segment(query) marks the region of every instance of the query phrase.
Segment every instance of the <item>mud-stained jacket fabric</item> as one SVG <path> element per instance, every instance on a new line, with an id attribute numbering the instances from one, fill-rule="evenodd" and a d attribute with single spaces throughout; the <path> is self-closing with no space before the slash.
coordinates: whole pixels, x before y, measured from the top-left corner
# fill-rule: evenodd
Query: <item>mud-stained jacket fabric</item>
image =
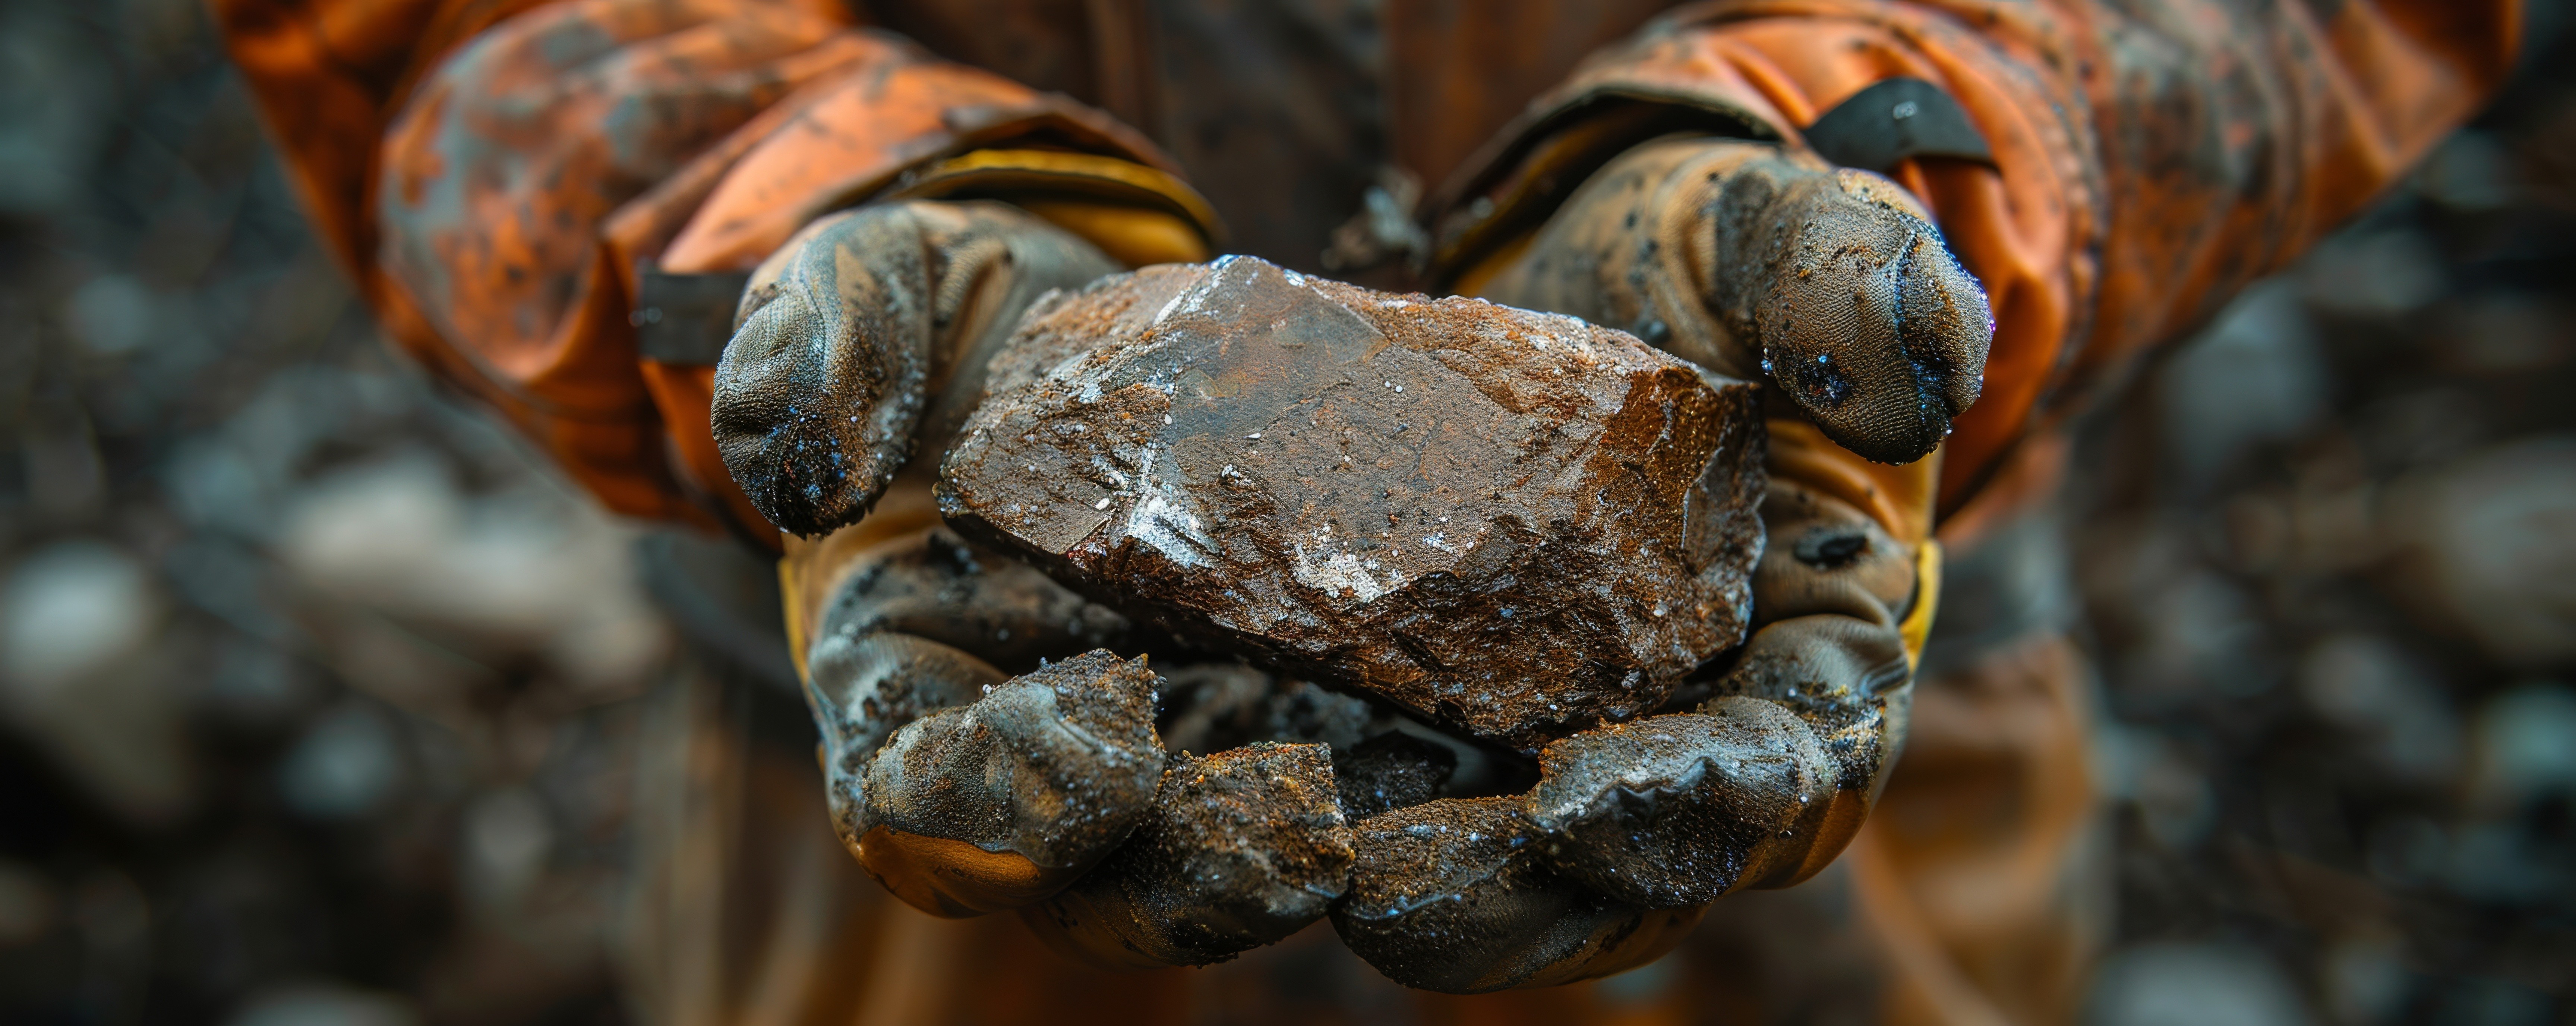
<path id="1" fill-rule="evenodd" d="M 1591 169 L 1648 136 L 1681 127 L 1790 139 L 1869 87 L 1898 77 L 1926 81 L 1954 99 L 1989 144 L 1992 159 L 1911 158 L 1885 170 L 1930 206 L 1953 252 L 1985 284 L 1997 323 L 1982 399 L 1958 420 L 1943 453 L 1942 510 L 1963 506 L 2019 442 L 2077 410 L 2148 348 L 2196 326 L 2252 279 L 2280 266 L 2383 189 L 2480 104 L 2512 64 L 2519 16 L 2511 3 L 2266 3 L 2190 0 L 2159 4 L 1977 0 L 1751 0 L 1684 7 L 1595 58 L 1533 105 L 1435 201 L 1435 246 L 1453 275 L 1526 233 Z"/>
<path id="2" fill-rule="evenodd" d="M 1789 139 L 1862 89 L 1891 78 L 1920 78 L 1952 95 L 1992 146 L 1992 162 L 1912 158 L 1889 170 L 1932 208 L 1951 245 L 1992 296 L 1998 325 L 1984 393 L 1945 448 L 1942 508 L 1957 510 L 2026 435 L 2061 418 L 2150 346 L 2202 320 L 2239 287 L 2353 212 L 2474 108 L 2510 65 L 2518 20 L 2511 3 L 2000 2 L 1996 0 L 1745 0 L 1690 6 L 1653 18 L 1661 3 L 1185 3 L 965 0 L 859 9 L 819 0 L 215 0 L 217 15 L 326 238 L 409 353 L 504 411 L 612 508 L 639 516 L 754 524 L 705 438 L 706 369 L 642 359 L 635 348 L 637 270 L 746 271 L 806 218 L 889 189 L 904 172 L 977 148 L 1032 145 L 1097 153 L 1181 174 L 1207 192 L 1240 249 L 1306 267 L 1381 164 L 1434 184 L 1435 279 L 1527 229 L 1591 167 L 1647 135 L 1678 127 Z M 1679 123 L 1641 109 L 1724 114 Z"/>
<path id="3" fill-rule="evenodd" d="M 930 53 L 835 6 L 754 0 L 568 0 L 554 4 L 224 3 L 217 8 L 231 45 L 289 156 L 294 178 L 329 246 L 356 277 L 396 342 L 435 373 L 499 409 L 609 507 L 627 515 L 764 529 L 726 474 L 708 432 L 712 362 L 673 363 L 642 352 L 637 331 L 661 312 L 639 302 L 646 273 L 747 272 L 813 217 L 896 186 L 900 177 L 946 159 L 983 151 L 1096 153 L 1136 169 L 1108 184 L 1170 204 L 1213 233 L 1216 219 L 1174 176 L 1180 169 L 1141 135 L 1093 108 Z"/>

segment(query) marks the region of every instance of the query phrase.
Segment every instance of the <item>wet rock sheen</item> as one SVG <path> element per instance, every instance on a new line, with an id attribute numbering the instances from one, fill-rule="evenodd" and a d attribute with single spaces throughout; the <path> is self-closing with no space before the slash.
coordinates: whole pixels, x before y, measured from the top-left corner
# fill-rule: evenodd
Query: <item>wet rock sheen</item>
<path id="1" fill-rule="evenodd" d="M 1312 678 L 1366 690 L 1455 729 L 1525 750 L 1604 718 L 1626 719 L 1659 704 L 1682 674 L 1741 639 L 1749 609 L 1748 579 L 1760 542 L 1762 428 L 1754 386 L 1712 374 L 1603 327 L 1473 300 L 1394 295 L 1302 276 L 1252 258 L 1151 268 L 1039 301 L 994 367 L 991 395 L 945 460 L 940 510 L 959 531 L 1025 553 L 1054 575 L 1167 628 L 1206 638 Z"/>

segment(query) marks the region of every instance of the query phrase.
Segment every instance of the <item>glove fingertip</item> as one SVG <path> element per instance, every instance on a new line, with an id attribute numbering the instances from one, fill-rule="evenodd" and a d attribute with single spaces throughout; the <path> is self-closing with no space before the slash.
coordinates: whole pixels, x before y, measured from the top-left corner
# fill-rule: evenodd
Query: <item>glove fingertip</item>
<path id="1" fill-rule="evenodd" d="M 1874 462 L 1906 465 L 1931 453 L 1979 396 L 1994 325 L 1987 294 L 1949 250 L 1937 228 L 1906 210 L 1848 197 L 1825 203 L 1800 229 L 1795 262 L 1781 267 L 1757 315 L 1762 343 L 1761 369 L 1836 443 Z"/>
<path id="2" fill-rule="evenodd" d="M 717 363 L 712 385 L 710 427 L 722 462 L 755 508 L 780 529 L 805 537 L 817 537 L 863 518 L 913 453 L 915 430 L 927 404 L 929 327 L 928 272 L 918 255 L 920 226 L 902 209 L 870 209 L 802 234 L 788 257 L 763 268 L 775 278 L 754 280 L 740 323 Z"/>

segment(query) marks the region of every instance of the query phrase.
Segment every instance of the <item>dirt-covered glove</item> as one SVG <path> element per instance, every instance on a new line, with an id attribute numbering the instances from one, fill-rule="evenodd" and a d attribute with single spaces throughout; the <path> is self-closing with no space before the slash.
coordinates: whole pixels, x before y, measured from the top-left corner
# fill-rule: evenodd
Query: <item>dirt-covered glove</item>
<path id="1" fill-rule="evenodd" d="M 877 204 L 824 218 L 805 228 L 758 268 L 746 287 L 735 334 L 720 359 L 713 402 L 713 431 L 727 468 L 761 513 L 787 533 L 815 538 L 860 520 L 919 449 L 937 453 L 982 396 L 985 366 L 1030 303 L 1049 289 L 1081 285 L 1119 268 L 1099 249 L 1046 221 L 1003 203 L 924 201 Z"/>
<path id="2" fill-rule="evenodd" d="M 933 528 L 924 479 L 896 480 L 917 449 L 937 450 L 982 395 L 985 364 L 1030 302 L 1049 289 L 1082 284 L 1118 267 L 1093 245 L 1015 207 L 993 202 L 908 201 L 873 205 L 816 221 L 764 264 L 751 279 L 717 377 L 713 429 L 729 468 L 764 515 L 797 536 L 786 562 L 795 650 L 821 736 L 832 818 L 842 839 L 867 869 L 907 902 L 942 915 L 968 915 L 1027 903 L 1060 888 L 1114 848 L 1149 804 L 1163 767 L 1153 728 L 1154 677 L 1142 666 L 1101 653 L 1040 666 L 1124 637 L 1126 622 L 1013 561 L 987 555 Z"/>
<path id="3" fill-rule="evenodd" d="M 1739 888 L 1789 886 L 1823 869 L 1859 829 L 1902 742 L 1913 662 L 1929 629 L 1940 563 L 1929 533 L 1936 459 L 1925 459 L 1977 395 L 1991 326 L 1985 298 L 1908 195 L 1887 180 L 1768 144 L 1681 139 L 1642 146 L 1611 163 L 1577 190 L 1527 245 L 1459 276 L 1466 290 L 1501 303 L 1574 315 L 1626 329 L 1708 368 L 1774 382 L 1762 517 L 1768 538 L 1753 578 L 1753 634 L 1739 652 L 1711 664 L 1659 715 L 1580 732 L 1543 750 L 1539 784 L 1519 803 L 1434 802 L 1369 822 L 1361 844 L 1386 837 L 1400 856 L 1382 864 L 1363 857 L 1354 896 L 1336 918 L 1353 945 L 1401 981 L 1450 991 L 1594 976 L 1652 958 L 1675 940 L 1635 926 L 1614 909 L 1695 909 Z M 1456 882 L 1428 890 L 1404 884 L 1438 871 Z M 1591 939 L 1633 929 L 1622 949 Z"/>
<path id="4" fill-rule="evenodd" d="M 1605 166 L 1573 194 L 1523 250 L 1462 274 L 1460 291 L 1528 308 L 1573 314 L 1623 331 L 1722 373 L 1771 382 L 1835 443 L 1881 464 L 1910 463 L 1930 453 L 1980 393 L 1992 322 L 1985 294 L 1950 253 L 1920 204 L 1897 184 L 1870 172 L 1835 168 L 1801 149 L 1732 140 L 1676 139 L 1639 146 Z"/>
<path id="5" fill-rule="evenodd" d="M 1757 680 L 1833 680 L 1832 693 L 1879 694 L 1901 687 L 1930 622 L 1929 596 L 1937 592 L 1937 551 L 1929 541 L 1940 438 L 1978 396 L 1993 325 L 1987 300 L 1910 194 L 1876 173 L 1831 167 L 1803 149 L 1734 140 L 1678 138 L 1642 145 L 1610 162 L 1573 193 L 1525 247 L 1461 274 L 1462 284 L 1492 301 L 1573 315 L 1629 330 L 1660 348 L 1725 374 L 1767 378 L 1776 386 L 1769 419 L 1769 545 L 1757 576 L 1755 617 L 1763 625 L 1727 679 L 1748 688 Z"/>
<path id="6" fill-rule="evenodd" d="M 836 802 L 884 811 L 842 820 L 863 861 L 915 904 L 951 915 L 1022 904 L 1042 933 L 1105 960 L 1199 964 L 1278 938 L 1329 910 L 1351 947 L 1402 983 L 1457 992 L 1565 982 L 1643 964 L 1676 942 L 1709 899 L 1745 886 L 1784 885 L 1822 868 L 1861 820 L 1901 721 L 1905 624 L 1921 620 L 1912 545 L 1870 525 L 1928 491 L 1861 487 L 1802 453 L 1843 453 L 1800 423 L 1768 449 L 1772 477 L 1826 482 L 1766 504 L 1761 518 L 1808 541 L 1754 572 L 1764 448 L 1749 391 L 1572 320 L 1373 294 L 1241 261 L 1120 278 L 1033 312 L 987 373 L 985 405 L 947 454 L 941 512 L 976 543 L 1000 547 L 1166 631 L 1373 696 L 1506 767 L 1465 784 L 1420 746 L 1254 746 L 1172 760 L 1151 789 L 1129 779 L 1071 802 L 1023 799 L 1069 751 L 998 733 L 964 713 L 920 718 L 955 740 L 869 746 L 927 706 L 817 698 L 817 710 L 854 709 L 836 726 Z M 871 648 L 889 639 L 871 600 L 836 603 L 812 649 L 819 670 L 834 636 Z M 807 564 L 861 566 L 832 586 L 790 584 L 792 592 L 853 594 L 886 578 L 871 561 L 812 557 Z M 1687 688 L 1681 678 L 1762 625 L 1732 672 Z M 903 550 L 882 526 L 819 546 L 869 548 L 881 563 Z M 990 552 L 923 535 L 954 564 L 990 574 Z M 1050 683 L 1058 711 L 1118 704 L 1091 691 Z M 951 772 L 901 775 L 874 768 L 908 751 Z M 908 780 L 941 781 L 908 800 L 875 795 Z M 1431 786 L 1349 788 L 1354 773 Z M 1107 830 L 1073 831 L 1044 817 L 1068 811 Z M 1059 631 L 1047 647 L 1081 645 L 1080 631 Z M 1071 839 L 1054 850 L 1007 836 Z M 1747 624 L 1757 591 L 1770 621 Z"/>
<path id="7" fill-rule="evenodd" d="M 1347 944 L 1395 980 L 1459 992 L 1561 983 L 1637 965 L 1668 948 L 1718 893 L 1795 876 L 1844 779 L 1817 730 L 1774 704 L 1730 694 L 1706 712 L 1661 716 L 1688 675 L 1744 638 L 1760 539 L 1763 442 L 1758 391 L 1582 321 L 1469 300 L 1383 294 L 1297 274 L 1247 257 L 1147 269 L 1039 303 L 1001 359 L 991 392 L 941 464 L 940 513 L 959 534 L 1016 554 L 1153 627 L 1367 699 L 1466 749 L 1419 746 L 1420 735 L 1330 738 L 1330 776 L 1265 770 L 1266 790 L 1221 783 L 1186 760 L 1165 776 L 1157 814 L 1119 853 L 1030 918 L 1067 946 L 1112 961 L 1204 962 L 1328 908 Z M 1321 845 L 1312 824 L 1348 823 L 1348 841 Z M 1263 761 L 1254 748 L 1218 753 L 1208 765 Z M 1638 796 L 1672 814 L 1632 822 Z M 1631 835 L 1664 864 L 1641 871 Z"/>

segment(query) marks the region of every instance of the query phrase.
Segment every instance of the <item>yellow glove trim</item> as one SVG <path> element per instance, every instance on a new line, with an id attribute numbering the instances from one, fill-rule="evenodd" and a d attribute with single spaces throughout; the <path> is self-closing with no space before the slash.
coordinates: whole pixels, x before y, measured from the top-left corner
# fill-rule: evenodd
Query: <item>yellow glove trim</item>
<path id="1" fill-rule="evenodd" d="M 1459 295 L 1480 296 L 1488 283 L 1519 260 L 1534 243 L 1538 235 L 1537 228 L 1532 228 L 1508 240 L 1495 244 L 1487 254 L 1455 275 L 1451 290 Z"/>
<path id="2" fill-rule="evenodd" d="M 1169 263 L 1195 263 L 1210 259 L 1214 255 L 1193 226 L 1183 218 L 1163 210 L 1076 200 L 1030 200 L 1019 201 L 1017 206 L 1094 245 L 1111 258 L 1130 268 Z"/>
<path id="3" fill-rule="evenodd" d="M 1017 204 L 1093 242 L 1115 258 L 1121 248 L 1137 249 L 1139 260 L 1126 260 L 1130 264 L 1203 261 L 1221 249 L 1225 232 L 1213 205 L 1185 182 L 1161 170 L 1124 160 L 1092 154 L 1050 150 L 988 149 L 975 151 L 913 171 L 880 199 L 995 199 Z M 1081 215 L 1071 222 L 1056 219 L 1040 207 L 1084 206 L 1093 210 L 1125 208 L 1141 215 L 1161 214 L 1151 229 L 1120 228 L 1098 239 L 1085 232 L 1085 226 L 1108 223 L 1098 214 Z M 1192 243 L 1177 242 L 1178 236 L 1194 236 Z"/>
<path id="4" fill-rule="evenodd" d="M 1941 449 L 1910 465 L 1889 465 L 1870 462 L 1833 442 L 1803 418 L 1775 417 L 1766 421 L 1770 441 L 1766 467 L 1772 478 L 1794 481 L 1844 501 L 1875 519 L 1898 540 L 1915 546 L 1916 579 L 1914 603 L 1899 625 L 1910 671 L 1918 665 L 1937 610 L 1943 558 L 1941 546 L 1931 537 Z"/>
<path id="5" fill-rule="evenodd" d="M 1853 453 L 1826 437 L 1818 427 L 1799 417 L 1771 417 L 1766 423 L 1770 439 L 1766 469 L 1772 477 L 1792 480 L 1829 494 L 1868 514 L 1900 541 L 1915 543 L 1931 537 L 1942 450 L 1938 448 L 1918 462 L 1901 465 L 1878 464 Z"/>
<path id="6" fill-rule="evenodd" d="M 806 630 L 799 598 L 802 591 L 800 584 L 801 561 L 782 557 L 776 566 L 781 591 L 784 632 L 793 667 L 800 682 L 810 682 L 806 656 Z M 794 538 L 782 532 L 782 540 Z"/>
<path id="7" fill-rule="evenodd" d="M 1927 538 L 1916 545 L 1916 569 L 1915 602 L 1899 626 L 1900 634 L 1907 657 L 1909 674 L 1919 667 L 1921 656 L 1934 622 L 1941 590 L 1944 553 L 1939 541 Z"/>

